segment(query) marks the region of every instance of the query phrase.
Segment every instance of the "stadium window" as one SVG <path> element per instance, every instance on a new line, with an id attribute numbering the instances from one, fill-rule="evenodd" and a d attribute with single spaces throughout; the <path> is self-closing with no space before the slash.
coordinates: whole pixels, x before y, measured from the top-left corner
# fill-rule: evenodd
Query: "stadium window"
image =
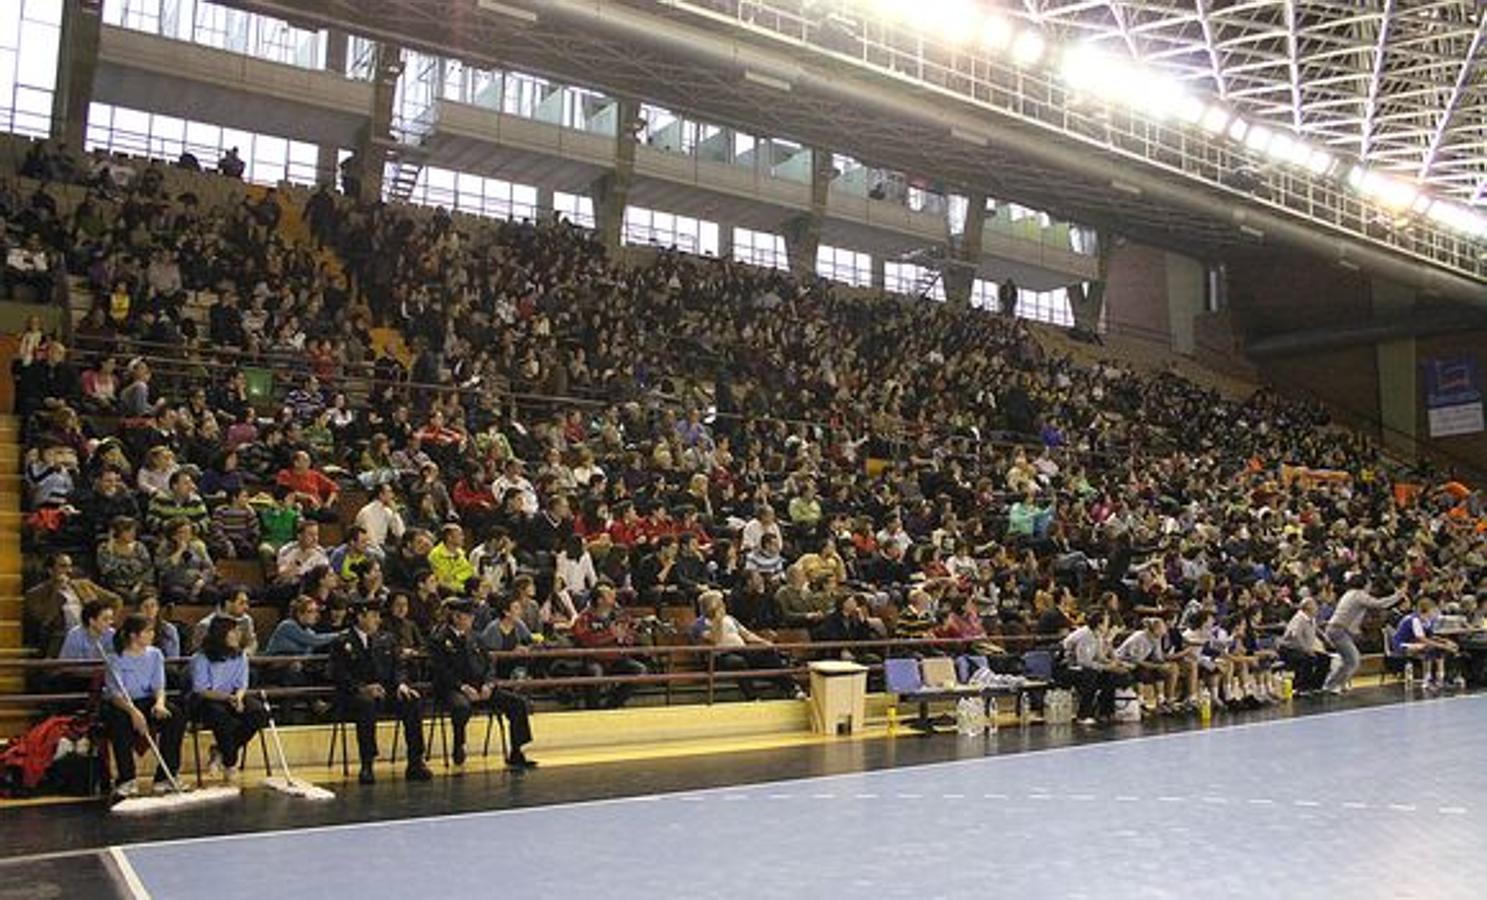
<path id="1" fill-rule="evenodd" d="M 1068 300 L 1067 291 L 1063 288 L 1040 292 L 1025 288 L 1020 290 L 1015 313 L 1017 317 L 1068 327 L 1072 327 L 1074 323 L 1072 308 Z"/>
<path id="2" fill-rule="evenodd" d="M 596 222 L 592 198 L 584 195 L 572 194 L 556 190 L 553 195 L 553 201 L 554 211 L 562 218 L 580 227 L 589 228 L 595 227 Z"/>
<path id="3" fill-rule="evenodd" d="M 204 0 L 105 0 L 102 17 L 105 24 L 139 31 L 296 67 L 317 69 L 322 68 L 328 37 L 324 30 L 298 28 L 283 19 L 242 11 Z"/>
<path id="4" fill-rule="evenodd" d="M 718 225 L 713 222 L 642 207 L 631 206 L 626 208 L 625 225 L 621 236 L 624 243 L 644 246 L 651 245 L 666 248 L 674 248 L 690 254 L 717 254 Z"/>
<path id="5" fill-rule="evenodd" d="M 319 151 L 317 145 L 274 136 L 223 128 L 219 126 L 95 102 L 90 107 L 85 137 L 85 149 L 149 157 L 174 163 L 185 151 L 191 152 L 205 169 L 212 169 L 227 149 L 237 146 L 245 165 L 244 179 L 251 182 L 270 185 L 285 181 L 306 185 L 314 185 Z"/>
<path id="6" fill-rule="evenodd" d="M 49 136 L 59 47 L 62 0 L 11 0 L 0 5 L 0 108 L 0 127 L 5 131 L 32 137 Z"/>
<path id="7" fill-rule="evenodd" d="M 737 261 L 759 266 L 785 270 L 789 268 L 788 257 L 783 237 L 776 234 L 744 228 L 737 227 L 733 228 L 733 258 Z"/>
<path id="8" fill-rule="evenodd" d="M 870 254 L 843 248 L 820 245 L 818 249 L 816 270 L 818 275 L 827 279 L 858 287 L 870 287 L 872 283 L 872 258 Z"/>
<path id="9" fill-rule="evenodd" d="M 970 306 L 974 309 L 981 309 L 996 312 L 998 307 L 997 291 L 999 287 L 996 283 L 979 279 L 973 282 L 970 299 Z"/>
<path id="10" fill-rule="evenodd" d="M 545 97 L 549 82 L 537 77 L 515 72 L 507 72 L 503 80 L 504 99 L 502 109 L 504 113 L 535 119 L 539 107 Z"/>
<path id="11" fill-rule="evenodd" d="M 887 262 L 884 269 L 885 275 L 884 287 L 888 292 L 900 294 L 917 299 L 922 295 L 933 277 L 933 284 L 926 298 L 942 302 L 946 300 L 943 277 L 936 277 L 932 271 L 911 263 L 895 262 Z"/>

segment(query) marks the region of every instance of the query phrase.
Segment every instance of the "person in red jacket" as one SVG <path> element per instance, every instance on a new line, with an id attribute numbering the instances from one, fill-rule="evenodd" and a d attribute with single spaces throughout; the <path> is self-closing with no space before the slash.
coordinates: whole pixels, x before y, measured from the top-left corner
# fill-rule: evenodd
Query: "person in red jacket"
<path id="1" fill-rule="evenodd" d="M 571 633 L 574 640 L 585 649 L 633 646 L 634 642 L 627 616 L 617 603 L 614 584 L 602 580 L 596 587 L 590 604 L 575 620 Z M 584 674 L 594 678 L 610 675 L 645 675 L 648 670 L 644 663 L 635 657 L 616 654 L 584 657 L 580 661 Z M 586 689 L 587 705 L 589 709 L 622 707 L 633 692 L 634 684 L 621 683 L 611 686 L 605 697 L 597 685 Z"/>
<path id="2" fill-rule="evenodd" d="M 335 521 L 337 517 L 335 509 L 340 491 L 339 486 L 322 472 L 313 468 L 309 454 L 303 450 L 293 453 L 290 468 L 280 470 L 276 477 L 276 483 L 287 489 L 300 506 L 302 514 L 318 521 Z"/>

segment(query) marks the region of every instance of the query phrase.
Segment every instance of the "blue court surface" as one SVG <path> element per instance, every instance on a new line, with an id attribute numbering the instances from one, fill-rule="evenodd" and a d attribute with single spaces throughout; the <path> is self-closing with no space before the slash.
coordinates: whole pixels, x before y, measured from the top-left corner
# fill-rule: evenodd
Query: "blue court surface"
<path id="1" fill-rule="evenodd" d="M 127 846 L 114 851 L 138 895 L 158 898 L 479 896 L 644 898 L 675 897 L 1214 897 L 1487 897 L 1487 697 L 1463 697 L 1046 751 L 719 790 L 453 816 Z"/>

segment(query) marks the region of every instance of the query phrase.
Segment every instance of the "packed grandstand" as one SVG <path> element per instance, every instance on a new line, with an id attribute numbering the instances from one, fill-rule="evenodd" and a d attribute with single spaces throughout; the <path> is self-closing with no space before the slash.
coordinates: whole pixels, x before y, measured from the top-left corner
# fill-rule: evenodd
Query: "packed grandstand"
<path id="1" fill-rule="evenodd" d="M 730 642 L 722 610 L 750 637 L 721 667 L 755 671 L 742 693 L 793 692 L 792 664 L 845 655 L 875 662 L 884 651 L 815 643 L 942 638 L 910 647 L 921 655 L 974 647 L 1007 672 L 1108 610 L 1110 646 L 1145 629 L 1167 649 L 1232 663 L 1211 685 L 1215 702 L 1266 702 L 1276 650 L 1295 669 L 1321 646 L 1296 644 L 1298 609 L 1324 624 L 1346 589 L 1363 583 L 1473 619 L 1487 588 L 1487 503 L 1448 472 L 1394 461 L 1311 402 L 1260 389 L 1241 395 L 1071 348 L 1066 337 L 1005 315 L 871 292 L 663 248 L 613 259 L 590 232 L 557 218 L 506 222 L 359 198 L 352 193 L 244 186 L 228 158 L 215 172 L 190 171 L 171 161 L 74 156 L 47 141 L 13 146 L 1 196 L 11 286 L 68 306 L 71 339 L 35 326 L 22 336 L 15 372 L 24 447 L 25 643 L 49 657 L 103 608 L 146 611 L 167 657 L 190 656 L 216 616 L 235 617 L 266 683 L 329 685 L 318 656 L 366 602 L 384 607 L 401 650 L 416 658 L 456 601 L 471 600 L 482 646 L 500 652 L 499 675 L 537 701 L 618 705 L 676 657 L 563 657 L 563 649 Z M 1197 708 L 1198 673 L 1159 698 L 1162 712 Z M 81 685 L 39 668 L 27 690 L 64 698 Z M 300 716 L 327 716 L 325 704 L 306 704 Z M 619 675 L 614 686 L 567 686 Z M 803 648 L 776 654 L 765 641 Z"/>

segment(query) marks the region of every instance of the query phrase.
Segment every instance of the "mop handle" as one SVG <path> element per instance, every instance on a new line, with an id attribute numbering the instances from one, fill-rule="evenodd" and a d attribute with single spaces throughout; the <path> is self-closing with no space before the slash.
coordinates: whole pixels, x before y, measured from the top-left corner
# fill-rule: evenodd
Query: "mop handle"
<path id="1" fill-rule="evenodd" d="M 282 744 L 272 712 L 272 709 L 265 690 L 260 689 L 259 693 L 268 719 L 269 727 L 281 765 L 286 783 L 294 781 L 288 762 L 286 754 Z"/>
<path id="2" fill-rule="evenodd" d="M 144 736 L 150 749 L 156 760 L 159 767 L 165 774 L 173 790 L 181 794 L 183 790 L 170 768 L 165 762 L 156 742 L 147 723 Z M 105 667 L 106 675 L 112 678 L 115 686 L 121 696 L 132 705 L 133 701 L 129 696 L 121 678 L 111 664 L 107 653 L 105 653 L 101 641 L 95 638 L 93 642 L 94 648 L 98 652 Z"/>

